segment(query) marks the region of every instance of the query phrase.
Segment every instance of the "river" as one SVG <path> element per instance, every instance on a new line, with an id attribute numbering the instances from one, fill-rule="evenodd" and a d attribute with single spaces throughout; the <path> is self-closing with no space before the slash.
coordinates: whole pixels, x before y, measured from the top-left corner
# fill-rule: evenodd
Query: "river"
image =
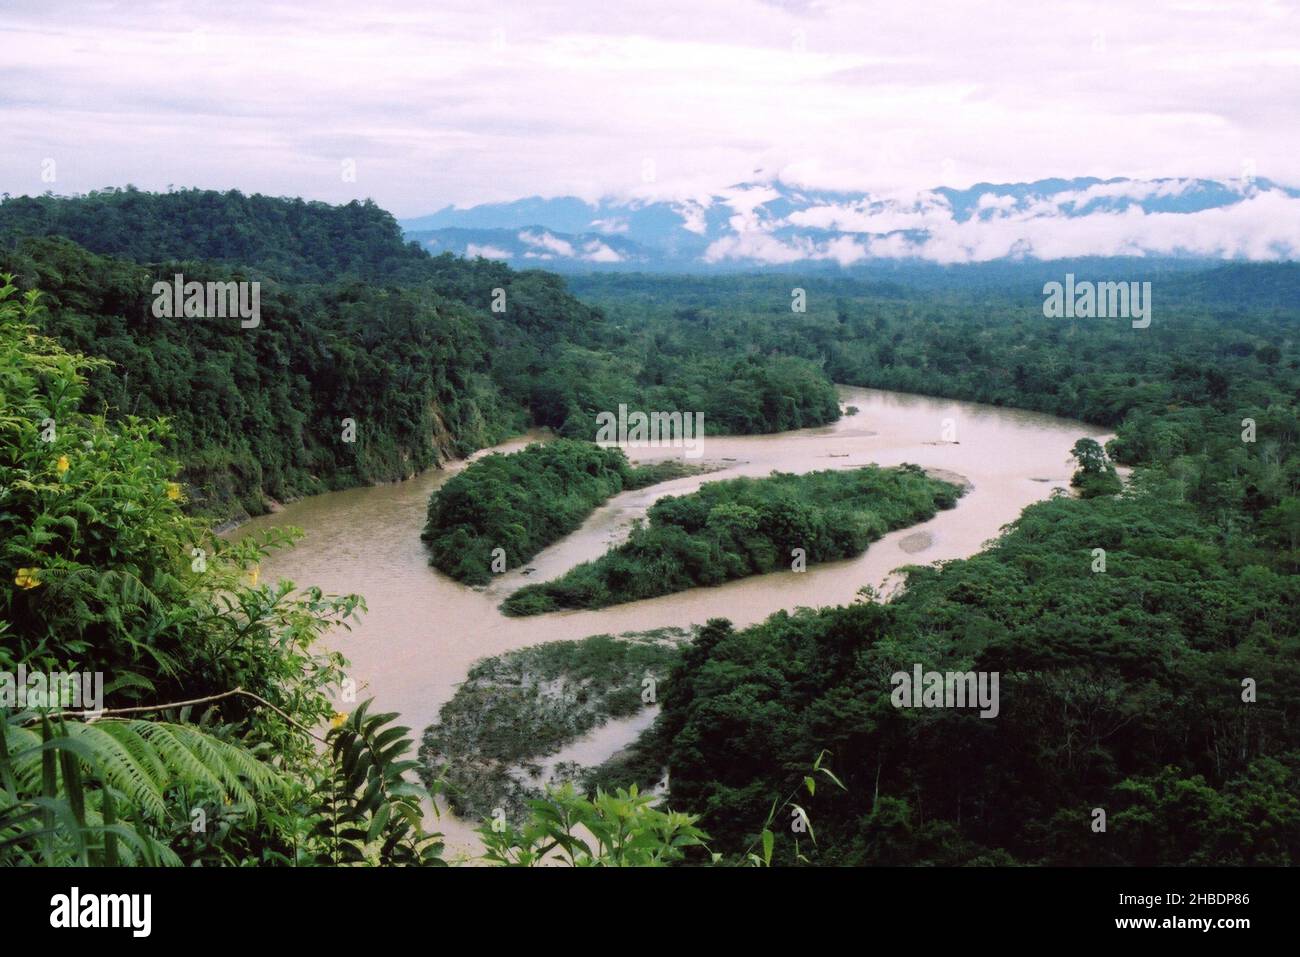
<path id="1" fill-rule="evenodd" d="M 1029 412 L 853 387 L 838 387 L 842 403 L 860 410 L 829 426 L 764 436 L 706 437 L 701 462 L 721 470 L 618 495 L 592 515 L 578 531 L 544 551 L 528 566 L 535 571 L 512 570 L 483 590 L 466 587 L 431 569 L 420 537 L 429 494 L 466 464 L 461 461 L 402 483 L 327 493 L 302 500 L 241 526 L 239 533 L 289 524 L 304 530 L 297 548 L 275 554 L 263 566 L 263 577 L 364 595 L 370 611 L 350 632 L 333 631 L 325 643 L 348 657 L 360 700 L 373 696 L 376 710 L 398 711 L 418 740 L 476 659 L 543 642 L 672 626 L 687 627 L 718 615 L 747 626 L 780 609 L 850 603 L 864 584 L 887 592 L 897 581 L 891 573 L 897 566 L 966 557 L 978 551 L 1028 505 L 1048 497 L 1054 487 L 1066 488 L 1073 466 L 1068 450 L 1081 435 L 1102 439 L 1106 432 L 1082 423 Z M 631 522 L 659 497 L 692 491 L 705 481 L 737 476 L 905 463 L 962 476 L 972 487 L 956 506 L 925 523 L 887 534 L 858 558 L 779 573 L 593 611 L 571 611 L 519 619 L 503 617 L 496 605 L 515 587 L 555 576 L 623 539 Z M 445 815 L 437 827 L 446 834 L 449 854 L 474 850 L 477 840 L 468 824 Z M 681 454 L 680 450 L 634 449 L 630 457 L 639 463 Z M 544 436 L 533 433 L 476 454 L 515 450 Z"/>

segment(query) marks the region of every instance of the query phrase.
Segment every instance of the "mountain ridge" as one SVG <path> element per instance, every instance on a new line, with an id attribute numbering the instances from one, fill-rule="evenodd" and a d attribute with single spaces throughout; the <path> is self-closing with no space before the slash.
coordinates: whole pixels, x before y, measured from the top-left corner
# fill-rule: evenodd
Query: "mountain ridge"
<path id="1" fill-rule="evenodd" d="M 1151 179 L 1078 177 L 902 192 L 876 193 L 802 188 L 774 177 L 736 184 L 702 199 L 664 200 L 533 196 L 514 201 L 459 207 L 448 205 L 431 214 L 398 221 L 406 237 L 434 253 L 447 252 L 563 271 L 730 271 L 798 264 L 847 269 L 884 261 L 922 261 L 942 264 L 1103 257 L 1283 261 L 1300 258 L 1300 190 L 1260 177 L 1220 180 L 1174 177 Z"/>

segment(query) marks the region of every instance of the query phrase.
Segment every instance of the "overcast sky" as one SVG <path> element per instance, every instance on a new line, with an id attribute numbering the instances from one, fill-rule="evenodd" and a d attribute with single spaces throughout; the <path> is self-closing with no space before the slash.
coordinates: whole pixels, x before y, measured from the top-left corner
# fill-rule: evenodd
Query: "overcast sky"
<path id="1" fill-rule="evenodd" d="M 1017 181 L 1053 176 L 1261 176 L 1300 186 L 1300 16 L 1295 3 L 1126 0 L 1093 3 L 823 2 L 816 0 L 672 0 L 603 2 L 414 0 L 410 2 L 79 2 L 0 0 L 0 189 L 11 193 L 78 192 L 110 185 L 227 187 L 336 201 L 369 196 L 398 215 L 536 194 L 693 196 L 752 177 L 756 168 L 801 185 L 870 190 Z"/>

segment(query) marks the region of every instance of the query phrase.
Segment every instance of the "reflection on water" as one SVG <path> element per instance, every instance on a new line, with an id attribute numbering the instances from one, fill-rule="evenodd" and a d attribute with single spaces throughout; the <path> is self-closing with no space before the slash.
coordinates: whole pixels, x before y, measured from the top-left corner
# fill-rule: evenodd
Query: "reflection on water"
<path id="1" fill-rule="evenodd" d="M 841 400 L 860 411 L 829 426 L 776 435 L 706 438 L 702 462 L 725 470 L 621 494 L 593 514 L 581 529 L 536 557 L 528 574 L 513 569 L 484 591 L 462 586 L 429 567 L 420 536 L 429 494 L 464 465 L 430 471 L 404 483 L 322 494 L 288 505 L 282 511 L 253 520 L 233 534 L 291 524 L 305 531 L 297 548 L 273 556 L 263 567 L 263 574 L 336 593 L 357 592 L 365 596 L 370 611 L 351 632 L 333 632 L 325 641 L 348 657 L 361 699 L 374 696 L 378 710 L 397 711 L 418 736 L 432 721 L 476 659 L 547 641 L 699 623 L 722 616 L 739 625 L 752 624 L 781 609 L 849 603 L 864 584 L 886 589 L 897 566 L 970 556 L 1031 503 L 1048 497 L 1054 487 L 1066 487 L 1072 466 L 1068 451 L 1079 436 L 1102 437 L 1101 429 L 1047 415 L 874 390 L 840 387 Z M 573 611 L 520 619 L 502 617 L 496 606 L 511 589 L 560 574 L 577 562 L 595 557 L 625 536 L 630 523 L 661 495 L 687 493 L 706 481 L 728 477 L 906 463 L 958 473 L 974 486 L 955 507 L 920 525 L 888 534 L 856 559 L 809 567 L 805 573 L 783 572 L 594 611 Z M 474 844 L 467 827 L 445 816 L 440 824 L 452 849 Z M 681 454 L 681 449 L 635 449 L 634 461 L 646 462 Z M 538 434 L 507 442 L 497 450 L 515 451 Z"/>

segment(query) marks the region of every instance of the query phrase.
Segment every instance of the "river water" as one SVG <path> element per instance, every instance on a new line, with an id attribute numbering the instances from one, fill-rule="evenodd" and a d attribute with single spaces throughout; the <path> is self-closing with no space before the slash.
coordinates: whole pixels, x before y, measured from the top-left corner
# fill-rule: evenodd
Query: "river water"
<path id="1" fill-rule="evenodd" d="M 840 386 L 841 402 L 860 411 L 829 426 L 765 436 L 706 437 L 700 462 L 722 470 L 616 495 L 572 535 L 544 551 L 527 567 L 501 575 L 487 590 L 465 587 L 430 568 L 420 537 L 429 494 L 465 465 L 463 461 L 401 483 L 323 494 L 302 500 L 241 526 L 240 534 L 274 526 L 296 525 L 305 533 L 296 548 L 273 555 L 261 569 L 266 579 L 287 578 L 300 586 L 317 585 L 330 593 L 362 593 L 370 610 L 350 632 L 336 631 L 325 642 L 348 657 L 360 700 L 374 696 L 376 710 L 397 711 L 418 739 L 477 659 L 543 642 L 701 623 L 712 617 L 727 617 L 740 626 L 754 623 L 780 609 L 850 603 L 864 584 L 886 592 L 896 584 L 896 567 L 971 556 L 1030 504 L 1067 485 L 1073 466 L 1068 450 L 1081 435 L 1102 439 L 1104 431 L 1082 423 L 1034 413 L 876 390 Z M 519 619 L 506 618 L 496 608 L 504 596 L 522 584 L 552 578 L 623 539 L 632 520 L 663 494 L 681 494 L 721 478 L 905 463 L 962 477 L 972 487 L 956 506 L 925 523 L 888 534 L 855 559 L 808 567 L 804 573 L 782 572 L 593 611 L 570 611 Z M 445 816 L 439 824 L 451 853 L 472 851 L 478 842 L 467 823 Z M 637 463 L 681 455 L 681 449 L 634 449 L 629 456 Z M 532 433 L 477 454 L 515 450 L 544 436 Z M 597 728 L 600 752 L 618 746 Z"/>

